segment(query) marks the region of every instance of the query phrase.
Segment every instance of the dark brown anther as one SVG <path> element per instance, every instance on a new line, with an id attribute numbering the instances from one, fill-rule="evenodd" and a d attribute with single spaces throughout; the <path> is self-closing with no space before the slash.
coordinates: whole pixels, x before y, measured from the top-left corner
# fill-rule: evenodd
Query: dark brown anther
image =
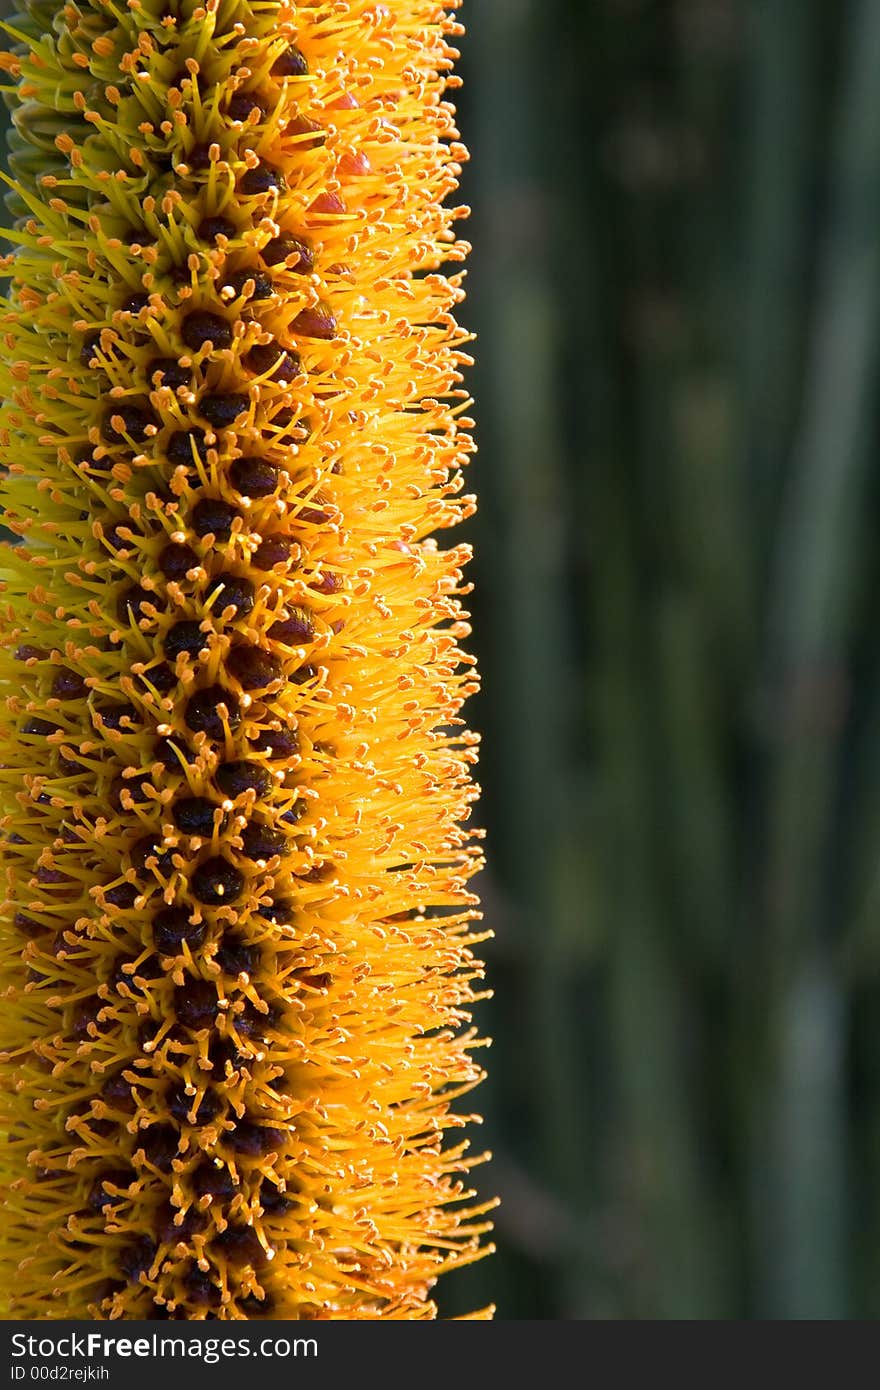
<path id="1" fill-rule="evenodd" d="M 74 1109 L 67 1118 L 81 1120 L 83 1126 L 90 1135 L 96 1138 L 110 1138 L 111 1134 L 115 1134 L 115 1126 L 113 1120 L 98 1120 L 81 1109 Z M 81 1250 L 85 1250 L 85 1245 L 81 1245 Z M 78 1132 L 83 1134 L 82 1129 Z"/>
<path id="2" fill-rule="evenodd" d="M 155 358 L 149 363 L 146 373 L 148 382 L 152 386 L 165 386 L 175 391 L 181 387 L 187 387 L 191 384 L 192 374 L 191 369 L 183 367 L 177 359 L 170 357 L 164 358 Z"/>
<path id="3" fill-rule="evenodd" d="M 141 1275 L 148 1273 L 157 1253 L 156 1243 L 150 1237 L 142 1236 L 123 1249 L 119 1256 L 119 1266 L 122 1271 L 132 1283 L 140 1282 Z"/>
<path id="4" fill-rule="evenodd" d="M 211 611 L 216 615 L 221 615 L 229 606 L 234 608 L 236 617 L 244 617 L 251 613 L 255 605 L 254 585 L 243 577 L 224 571 L 209 582 L 207 594 L 216 594 Z"/>
<path id="5" fill-rule="evenodd" d="M 329 861 L 319 861 L 305 872 L 296 875 L 301 882 L 316 884 L 328 882 L 333 876 L 335 872 L 334 865 Z"/>
<path id="6" fill-rule="evenodd" d="M 342 579 L 340 575 L 336 573 L 325 571 L 313 581 L 313 587 L 319 592 L 326 595 L 331 595 L 338 592 L 342 589 Z"/>
<path id="7" fill-rule="evenodd" d="M 290 842 L 285 834 L 269 826 L 249 823 L 242 833 L 242 853 L 251 861 L 267 861 L 276 855 L 282 856 L 290 852 L 291 846 Z"/>
<path id="8" fill-rule="evenodd" d="M 294 607 L 289 613 L 287 617 L 274 623 L 269 629 L 267 634 L 270 640 L 278 641 L 290 646 L 297 646 L 312 642 L 314 638 L 314 630 L 311 617 L 306 610 Z"/>
<path id="9" fill-rule="evenodd" d="M 121 1072 L 116 1072 L 107 1078 L 100 1087 L 101 1098 L 109 1105 L 130 1114 L 136 1107 L 136 1099 L 130 1082 L 126 1081 Z"/>
<path id="10" fill-rule="evenodd" d="M 289 562 L 294 544 L 293 538 L 284 535 L 276 534 L 264 538 L 253 555 L 252 564 L 255 569 L 262 571 L 271 571 L 275 565 Z"/>
<path id="11" fill-rule="evenodd" d="M 238 1267 L 249 1266 L 258 1269 L 266 1264 L 267 1256 L 253 1227 L 229 1225 L 215 1240 L 214 1244 L 222 1253 L 229 1262 Z"/>
<path id="12" fill-rule="evenodd" d="M 288 122 L 284 129 L 284 137 L 296 141 L 296 150 L 303 151 L 318 148 L 323 144 L 326 138 L 322 124 L 300 112 Z"/>
<path id="13" fill-rule="evenodd" d="M 70 876 L 58 869 L 51 868 L 47 865 L 41 865 L 36 870 L 35 877 L 38 883 L 43 884 L 54 884 L 69 883 L 73 881 Z"/>
<path id="14" fill-rule="evenodd" d="M 82 366 L 99 368 L 101 365 L 96 355 L 101 346 L 101 330 L 95 330 L 85 335 L 79 356 Z"/>
<path id="15" fill-rule="evenodd" d="M 145 527 L 147 534 L 159 540 L 164 540 L 165 528 L 163 514 L 167 515 L 171 510 L 176 510 L 179 504 L 179 497 L 165 481 L 156 480 L 155 485 L 149 489 L 147 496 L 150 510 L 145 519 Z M 197 476 L 190 460 L 191 471 L 188 476 L 192 487 L 201 487 L 201 480 L 191 481 Z"/>
<path id="16" fill-rule="evenodd" d="M 299 336 L 319 340 L 332 340 L 337 334 L 337 319 L 325 304 L 312 308 L 307 308 L 301 311 L 294 320 L 291 326 L 293 332 Z"/>
<path id="17" fill-rule="evenodd" d="M 222 236 L 231 241 L 237 234 L 237 229 L 234 223 L 222 217 L 214 216 L 203 220 L 197 230 L 197 237 L 201 242 L 212 243 Z"/>
<path id="18" fill-rule="evenodd" d="M 268 104 L 256 93 L 239 89 L 230 98 L 227 107 L 227 113 L 230 120 L 244 122 L 248 119 L 251 111 L 256 110 L 259 114 L 260 119 L 264 119 L 268 111 Z"/>
<path id="19" fill-rule="evenodd" d="M 186 706 L 185 721 L 188 728 L 197 733 L 202 731 L 211 739 L 218 741 L 224 737 L 226 726 L 232 732 L 239 726 L 241 717 L 239 701 L 236 695 L 230 690 L 220 685 L 213 685 L 198 692 L 191 697 Z M 227 710 L 225 719 L 221 718 L 220 709 L 221 704 Z"/>
<path id="20" fill-rule="evenodd" d="M 284 263 L 288 257 L 297 257 L 287 267 L 288 271 L 298 274 L 308 275 L 312 273 L 314 268 L 314 257 L 311 247 L 304 241 L 291 235 L 283 233 L 268 242 L 261 252 L 262 257 L 267 265 L 274 266 Z"/>
<path id="21" fill-rule="evenodd" d="M 146 1018 L 138 1024 L 136 1033 L 137 1041 L 139 1047 L 145 1047 L 153 1041 L 160 1027 L 160 1022 L 151 1018 Z"/>
<path id="22" fill-rule="evenodd" d="M 180 1024 L 189 1029 L 197 1031 L 209 1026 L 215 1019 L 218 1007 L 218 995 L 215 987 L 211 982 L 196 978 L 191 978 L 184 985 L 176 987 L 174 991 L 174 1012 Z"/>
<path id="23" fill-rule="evenodd" d="M 166 633 L 163 644 L 164 655 L 173 662 L 180 653 L 195 657 L 204 648 L 208 646 L 209 634 L 203 631 L 199 622 L 190 620 L 177 623 Z"/>
<path id="24" fill-rule="evenodd" d="M 236 1186 L 227 1167 L 218 1165 L 209 1161 L 205 1161 L 191 1174 L 191 1182 L 193 1191 L 197 1197 L 208 1195 L 227 1200 L 235 1194 Z"/>
<path id="25" fill-rule="evenodd" d="M 268 1179 L 264 1179 L 261 1184 L 258 1195 L 260 1204 L 264 1212 L 271 1215 L 282 1215 L 291 1209 L 294 1205 L 290 1198 Z"/>
<path id="26" fill-rule="evenodd" d="M 214 349 L 226 349 L 232 344 L 232 329 L 228 320 L 217 315 L 203 310 L 196 310 L 187 315 L 183 322 L 182 337 L 184 342 L 192 351 L 197 352 L 210 342 Z"/>
<path id="27" fill-rule="evenodd" d="M 133 620 L 137 623 L 140 619 L 154 617 L 153 613 L 146 612 L 145 608 L 155 609 L 159 604 L 158 595 L 140 585 L 135 585 L 126 589 L 118 600 L 116 611 L 120 622 L 127 624 Z"/>
<path id="28" fill-rule="evenodd" d="M 277 447 L 297 449 L 311 437 L 312 430 L 307 420 L 301 416 L 297 417 L 294 411 L 282 407 L 271 415 L 266 426 L 261 432 L 263 437 Z"/>
<path id="29" fill-rule="evenodd" d="M 117 885 L 105 893 L 105 901 L 111 906 L 121 911 L 129 911 L 134 907 L 138 894 L 138 890 L 133 884 L 126 882 Z"/>
<path id="30" fill-rule="evenodd" d="M 141 690 L 148 691 L 152 688 L 160 695 L 167 695 L 177 684 L 177 678 L 173 670 L 166 662 L 151 666 L 144 674 L 136 676 L 136 683 Z"/>
<path id="31" fill-rule="evenodd" d="M 119 555 L 132 554 L 135 548 L 133 540 L 122 532 L 131 532 L 133 536 L 140 535 L 139 529 L 130 519 L 110 525 L 104 529 L 103 538 L 107 545 Z"/>
<path id="32" fill-rule="evenodd" d="M 193 797 L 180 800 L 172 804 L 172 814 L 175 825 L 184 834 L 209 838 L 213 833 L 215 811 L 218 809 L 216 803 L 201 797 Z"/>
<path id="33" fill-rule="evenodd" d="M 144 991 L 135 983 L 134 976 L 127 967 L 131 966 L 134 958 L 129 955 L 123 954 L 116 957 L 111 970 L 107 978 L 107 983 L 118 993 L 125 993 L 132 992 L 140 995 Z M 148 973 L 150 967 L 142 968 L 136 973 L 143 975 Z M 119 985 L 126 985 L 126 991 L 120 991 Z"/>
<path id="34" fill-rule="evenodd" d="M 78 673 L 66 667 L 61 667 L 54 677 L 51 692 L 53 697 L 64 701 L 83 698 L 87 692 L 84 678 Z"/>
<path id="35" fill-rule="evenodd" d="M 294 410 L 288 407 L 283 407 L 276 411 L 272 417 L 271 423 L 274 430 L 283 429 L 292 425 L 292 429 L 282 437 L 281 442 L 301 443 L 311 437 L 312 430 L 307 419 L 301 415 L 297 416 Z"/>
<path id="36" fill-rule="evenodd" d="M 272 278 L 263 270 L 243 269 L 234 272 L 223 279 L 220 289 L 232 289 L 236 298 L 244 294 L 247 283 L 252 282 L 253 287 L 247 294 L 247 299 L 254 302 L 266 300 L 271 297 L 274 291 Z"/>
<path id="37" fill-rule="evenodd" d="M 174 956 L 180 954 L 184 941 L 194 950 L 203 944 L 207 931 L 207 925 L 204 920 L 194 923 L 190 921 L 188 910 L 180 907 L 166 907 L 156 914 L 152 923 L 152 936 L 156 949 L 160 954 Z"/>
<path id="38" fill-rule="evenodd" d="M 248 999 L 241 1013 L 235 1013 L 235 1029 L 239 1037 L 245 1038 L 260 1048 L 268 1039 L 268 1032 L 278 1026 L 279 1015 L 277 1009 L 271 1009 L 267 1013 L 263 1013 Z"/>
<path id="39" fill-rule="evenodd" d="M 185 163 L 190 170 L 201 171 L 209 167 L 211 163 L 210 146 L 207 142 L 195 143 L 178 163 Z"/>
<path id="40" fill-rule="evenodd" d="M 289 45 L 277 58 L 270 71 L 272 76 L 277 78 L 294 77 L 300 77 L 308 74 L 309 69 L 307 61 L 299 48 L 294 45 Z"/>
<path id="41" fill-rule="evenodd" d="M 157 560 L 158 567 L 166 579 L 179 582 L 185 578 L 189 570 L 194 569 L 199 563 L 197 553 L 189 546 L 179 542 L 172 542 L 163 548 Z"/>
<path id="42" fill-rule="evenodd" d="M 161 764 L 167 771 L 180 773 L 184 765 L 190 765 L 193 760 L 192 752 L 181 739 L 178 735 L 175 740 L 164 738 L 156 740 L 153 750 L 153 758 Z"/>
<path id="43" fill-rule="evenodd" d="M 123 312 L 129 314 L 136 315 L 149 305 L 149 295 L 142 292 L 138 292 L 127 296 L 120 307 Z"/>
<path id="44" fill-rule="evenodd" d="M 325 191 L 320 194 L 309 207 L 308 212 L 307 225 L 314 225 L 317 219 L 327 217 L 337 217 L 343 215 L 346 211 L 346 205 L 344 200 L 338 192 Z"/>
<path id="45" fill-rule="evenodd" d="M 337 165 L 337 172 L 344 178 L 363 177 L 370 173 L 372 167 L 368 156 L 362 150 L 350 150 L 342 155 Z M 331 271 L 346 273 L 346 266 L 332 266 Z"/>
<path id="46" fill-rule="evenodd" d="M 276 342 L 265 344 L 258 344 L 251 348 L 242 358 L 243 365 L 250 371 L 261 377 L 271 373 L 271 378 L 283 384 L 289 384 L 301 373 L 301 362 L 298 352 L 284 349 Z"/>
<path id="47" fill-rule="evenodd" d="M 204 1093 L 193 1117 L 192 1112 L 194 1097 L 188 1096 L 183 1083 L 176 1083 L 171 1086 L 166 1094 L 166 1101 L 170 1113 L 177 1122 L 200 1126 L 211 1123 L 223 1108 L 222 1101 L 217 1092 L 209 1090 Z"/>
<path id="48" fill-rule="evenodd" d="M 127 703 L 95 705 L 95 714 L 100 716 L 105 727 L 114 730 L 121 730 L 123 726 L 123 721 L 127 721 L 125 727 L 132 729 L 136 728 L 138 723 L 137 715 L 134 706 Z"/>
<path id="49" fill-rule="evenodd" d="M 202 1271 L 194 1262 L 183 1278 L 183 1286 L 186 1297 L 193 1304 L 200 1307 L 217 1307 L 221 1301 L 221 1292 L 208 1273 Z"/>
<path id="50" fill-rule="evenodd" d="M 258 914 L 274 926 L 288 926 L 294 921 L 295 909 L 293 902 L 283 899 L 276 899 L 269 903 L 259 906 L 257 910 Z"/>
<path id="51" fill-rule="evenodd" d="M 281 660 L 258 646 L 241 644 L 233 646 L 229 654 L 227 668 L 238 681 L 244 690 L 251 691 L 265 688 L 280 678 L 283 672 L 283 666 Z"/>
<path id="52" fill-rule="evenodd" d="M 100 1175 L 92 1184 L 87 1199 L 86 1204 L 89 1210 L 97 1213 L 103 1211 L 108 1207 L 119 1205 L 128 1199 L 125 1191 L 135 1179 L 135 1173 L 130 1169 L 112 1170 Z M 122 1195 L 108 1193 L 104 1184 L 123 1189 Z"/>
<path id="53" fill-rule="evenodd" d="M 282 1148 L 286 1136 L 282 1130 L 273 1127 L 263 1126 L 245 1120 L 237 1123 L 232 1133 L 226 1136 L 236 1153 L 251 1157 L 261 1157 L 272 1151 L 276 1151 Z"/>
<path id="54" fill-rule="evenodd" d="M 241 760 L 222 764 L 216 769 L 215 782 L 224 795 L 233 800 L 250 790 L 255 791 L 258 798 L 264 796 L 270 789 L 273 779 L 267 769 L 259 763 Z"/>
<path id="55" fill-rule="evenodd" d="M 187 1240 L 194 1234 L 203 1231 L 207 1224 L 207 1216 L 193 1208 L 187 1210 L 179 1224 L 175 1224 L 175 1218 L 181 1215 L 180 1210 L 169 1202 L 164 1203 L 157 1209 L 155 1229 L 161 1243 L 171 1245 L 183 1240 Z"/>
<path id="56" fill-rule="evenodd" d="M 149 774 L 141 774 L 133 777 L 117 776 L 111 784 L 109 792 L 109 801 L 112 808 L 117 811 L 123 808 L 123 798 L 137 805 L 147 804 L 151 799 L 147 793 L 146 789 L 150 782 Z"/>
<path id="57" fill-rule="evenodd" d="M 238 869 L 222 856 L 214 856 L 199 865 L 192 874 L 190 885 L 193 896 L 200 902 L 213 906 L 225 905 L 236 902 L 243 890 L 245 881 L 244 877 Z"/>
<path id="58" fill-rule="evenodd" d="M 166 876 L 170 874 L 173 868 L 173 851 L 163 845 L 161 837 L 154 835 L 147 835 L 138 840 L 131 849 L 131 857 L 132 865 L 139 875 L 145 875 L 148 871 L 147 867 L 150 860 L 156 860 L 155 867 L 158 872 Z"/>
<path id="59" fill-rule="evenodd" d="M 193 282 L 193 276 L 190 267 L 186 264 L 179 264 L 170 266 L 167 273 L 172 284 L 177 287 L 191 287 Z"/>
<path id="60" fill-rule="evenodd" d="M 151 408 L 123 402 L 112 405 L 103 418 L 101 428 L 102 438 L 109 443 L 119 443 L 126 442 L 126 437 L 137 443 L 143 442 L 148 436 L 148 427 L 157 425 L 157 419 Z M 120 422 L 118 428 L 114 421 Z"/>
<path id="61" fill-rule="evenodd" d="M 97 1023 L 98 1015 L 103 1007 L 103 1001 L 95 995 L 78 1002 L 72 1009 L 70 1031 L 74 1040 L 78 1042 L 86 1040 L 90 1035 L 89 1030 L 91 1026 Z"/>
<path id="62" fill-rule="evenodd" d="M 243 496 L 251 498 L 261 498 L 274 494 L 278 485 L 278 467 L 268 460 L 252 455 L 235 459 L 230 468 L 230 481 L 235 489 Z"/>
<path id="63" fill-rule="evenodd" d="M 197 428 L 189 431 L 177 431 L 170 436 L 167 446 L 166 453 L 169 462 L 175 465 L 193 466 L 195 459 L 199 459 L 203 463 L 207 461 L 208 451 L 205 434 L 203 430 Z"/>
<path id="64" fill-rule="evenodd" d="M 268 194 L 278 191 L 283 191 L 286 187 L 286 182 L 281 171 L 268 163 L 262 162 L 256 167 L 245 171 L 238 183 L 238 192 L 245 196 L 255 196 Z"/>
<path id="65" fill-rule="evenodd" d="M 250 740 L 251 747 L 258 752 L 266 752 L 270 761 L 285 761 L 299 752 L 299 740 L 297 731 L 292 726 L 278 730 L 268 729 L 261 730 L 257 737 Z"/>
<path id="66" fill-rule="evenodd" d="M 35 939 L 45 933 L 47 928 L 37 921 L 21 911 L 17 911 L 14 915 L 13 924 L 17 930 L 30 939 Z"/>
<path id="67" fill-rule="evenodd" d="M 228 540 L 231 534 L 233 521 L 242 514 L 237 508 L 221 499 L 205 498 L 197 503 L 190 516 L 190 523 L 194 532 L 201 538 L 212 533 L 216 539 L 221 541 Z"/>
<path id="68" fill-rule="evenodd" d="M 252 975 L 259 965 L 261 954 L 258 947 L 249 945 L 240 938 L 229 933 L 223 940 L 217 952 L 215 959 L 225 973 L 235 979 L 242 973 Z"/>
<path id="69" fill-rule="evenodd" d="M 177 1155 L 180 1135 L 174 1126 L 164 1123 L 158 1123 L 150 1126 L 139 1134 L 135 1141 L 135 1148 L 142 1147 L 148 1161 L 162 1172 L 170 1172 L 172 1161 Z"/>
<path id="70" fill-rule="evenodd" d="M 156 244 L 156 238 L 143 227 L 136 227 L 130 229 L 123 235 L 122 240 L 125 245 L 130 246 L 139 245 L 143 247 L 148 247 Z"/>
<path id="71" fill-rule="evenodd" d="M 249 410 L 250 400 L 247 395 L 231 393 L 229 394 L 215 394 L 203 396 L 199 401 L 198 406 L 199 413 L 215 428 L 229 427 Z"/>
<path id="72" fill-rule="evenodd" d="M 249 1054 L 241 1050 L 231 1038 L 215 1036 L 209 1043 L 208 1056 L 213 1070 L 218 1076 L 227 1077 L 230 1071 L 237 1072 L 247 1069 L 252 1059 Z"/>

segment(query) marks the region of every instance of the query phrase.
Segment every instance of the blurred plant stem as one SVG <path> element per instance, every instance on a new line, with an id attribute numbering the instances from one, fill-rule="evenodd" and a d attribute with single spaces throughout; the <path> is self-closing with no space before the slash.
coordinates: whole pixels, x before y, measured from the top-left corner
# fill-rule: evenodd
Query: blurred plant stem
<path id="1" fill-rule="evenodd" d="M 849 698 L 848 664 L 874 441 L 872 435 L 880 326 L 880 113 L 876 77 L 880 60 L 880 5 L 864 0 L 854 6 L 847 28 L 838 111 L 831 150 L 827 228 L 819 252 L 818 287 L 802 405 L 773 555 L 765 663 L 766 681 L 762 727 L 768 765 L 764 980 L 770 1063 L 756 1126 L 769 1145 L 758 1143 L 758 1163 L 767 1199 L 762 1265 L 777 1317 L 843 1317 L 847 1307 L 845 1202 L 847 1154 L 842 1090 L 846 1001 L 828 946 L 844 929 L 835 903 L 828 898 L 828 859 Z"/>

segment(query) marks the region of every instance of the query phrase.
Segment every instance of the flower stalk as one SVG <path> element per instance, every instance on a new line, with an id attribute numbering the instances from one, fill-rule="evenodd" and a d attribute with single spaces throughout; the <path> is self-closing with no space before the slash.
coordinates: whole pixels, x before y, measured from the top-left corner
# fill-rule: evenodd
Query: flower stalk
<path id="1" fill-rule="evenodd" d="M 469 1008 L 481 994 L 476 903 L 467 883 L 481 863 L 476 833 L 468 829 L 476 741 L 459 714 L 475 683 L 463 602 L 466 546 L 441 549 L 434 536 L 472 512 L 460 475 L 472 447 L 462 375 L 467 337 L 454 320 L 466 247 L 454 230 L 465 209 L 447 205 L 464 157 L 449 99 L 457 1 L 300 0 L 83 0 L 58 6 L 32 0 L 8 26 L 14 48 L 3 58 L 16 125 L 10 148 L 10 290 L 1 305 L 0 501 L 17 542 L 2 553 L 0 799 L 7 900 L 0 921 L 2 1168 L 0 1286 L 9 1318 L 423 1318 L 437 1315 L 429 1293 L 439 1274 L 485 1253 L 486 1210 L 467 1185 L 471 1158 L 454 1103 L 480 1080 Z"/>

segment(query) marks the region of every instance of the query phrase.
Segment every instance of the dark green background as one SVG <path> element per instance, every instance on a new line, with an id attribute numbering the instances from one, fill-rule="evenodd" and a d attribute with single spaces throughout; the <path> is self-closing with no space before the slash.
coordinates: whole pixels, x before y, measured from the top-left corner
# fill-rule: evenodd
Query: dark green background
<path id="1" fill-rule="evenodd" d="M 495 1300 L 504 1319 L 880 1317 L 880 626 L 877 622 L 880 392 L 880 0 L 466 0 L 461 128 L 474 153 L 463 194 L 474 205 L 467 324 L 478 331 L 478 520 L 468 528 L 476 547 L 475 637 L 486 688 L 469 713 L 485 736 L 482 776 L 490 868 L 479 884 L 496 939 L 487 952 L 496 999 L 480 1015 L 495 1042 L 480 1099 L 495 1160 L 481 1184 L 501 1194 L 496 1258 L 444 1281 L 444 1314 Z"/>
<path id="2" fill-rule="evenodd" d="M 485 736 L 482 775 L 490 867 L 480 884 L 497 938 L 488 955 L 496 998 L 482 1016 L 495 1041 L 481 1098 L 496 1162 L 483 1183 L 501 1192 L 497 1258 L 449 1284 L 454 1300 L 495 1299 L 504 1318 L 878 1318 L 880 1311 L 880 635 L 878 620 L 878 339 L 880 335 L 880 3 L 876 0 L 468 0 L 461 127 L 473 153 L 464 193 L 475 209 L 467 323 L 480 333 L 473 385 L 479 422 L 476 635 L 486 690 L 470 711 Z"/>

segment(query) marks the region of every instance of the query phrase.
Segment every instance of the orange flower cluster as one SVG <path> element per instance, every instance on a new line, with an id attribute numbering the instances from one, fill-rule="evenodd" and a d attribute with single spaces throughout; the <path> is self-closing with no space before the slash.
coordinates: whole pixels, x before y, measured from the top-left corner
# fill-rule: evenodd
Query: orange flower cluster
<path id="1" fill-rule="evenodd" d="M 475 685 L 462 606 L 464 547 L 441 550 L 432 534 L 470 514 L 459 472 L 471 448 L 461 372 L 467 339 L 453 318 L 462 278 L 439 270 L 467 253 L 452 228 L 465 209 L 447 207 L 463 156 L 449 102 L 456 4 L 424 0 L 127 0 L 30 1 L 10 26 L 15 49 L 3 59 L 14 103 L 11 290 L 0 306 L 2 508 L 17 541 L 2 552 L 0 830 L 7 888 L 0 929 L 2 1166 L 0 1285 L 9 1318 L 420 1318 L 437 1315 L 428 1294 L 438 1274 L 480 1255 L 488 1205 L 474 1201 L 455 1101 L 480 1080 L 468 1018 L 481 976 L 468 880 L 480 863 L 475 833 L 467 831 L 475 750 L 459 711 Z"/>

